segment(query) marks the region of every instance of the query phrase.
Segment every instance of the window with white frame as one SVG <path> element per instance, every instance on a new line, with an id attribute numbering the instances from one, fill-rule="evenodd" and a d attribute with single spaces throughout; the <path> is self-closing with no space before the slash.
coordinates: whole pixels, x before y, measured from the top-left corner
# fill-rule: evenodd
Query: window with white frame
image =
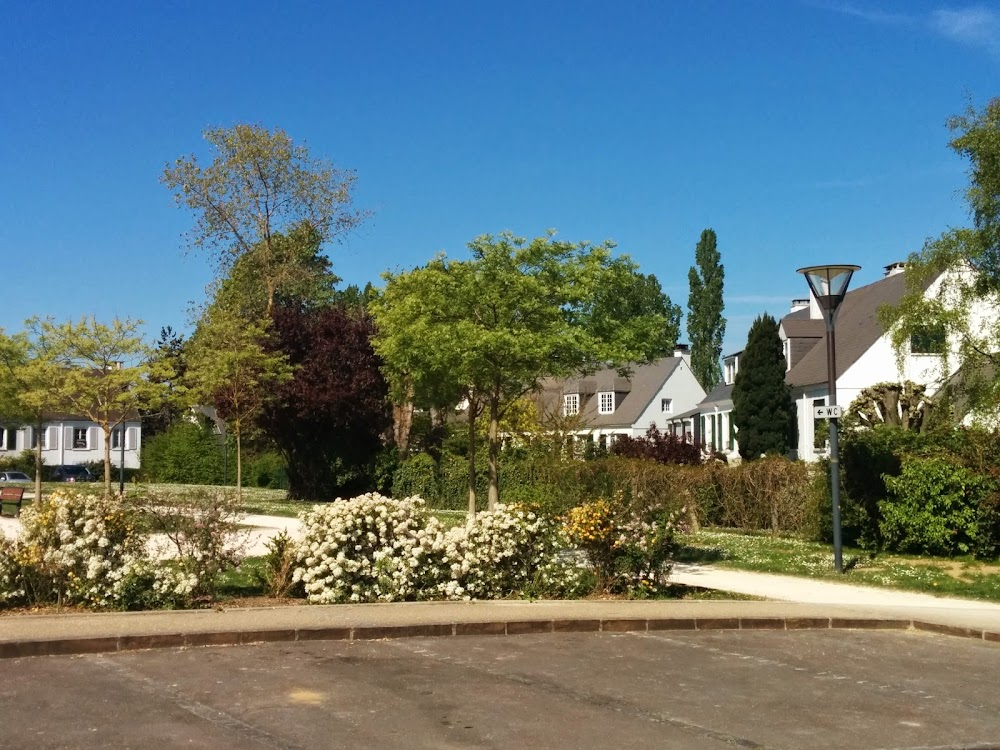
<path id="1" fill-rule="evenodd" d="M 122 432 L 123 428 L 119 427 L 112 430 L 111 439 L 111 448 L 114 450 L 120 450 L 122 446 Z"/>
<path id="2" fill-rule="evenodd" d="M 791 340 L 786 338 L 783 343 L 784 355 L 786 362 L 786 371 L 790 370 L 792 365 L 791 358 Z"/>
<path id="3" fill-rule="evenodd" d="M 88 449 L 88 432 L 86 428 L 73 428 L 72 433 L 72 449 Z"/>
<path id="4" fill-rule="evenodd" d="M 599 414 L 610 414 L 614 412 L 615 406 L 615 396 L 614 392 L 601 392 L 599 395 Z"/>
<path id="5" fill-rule="evenodd" d="M 661 398 L 661 413 L 672 413 L 672 399 L 668 398 Z"/>
<path id="6" fill-rule="evenodd" d="M 565 394 L 563 400 L 563 416 L 573 416 L 579 414 L 579 394 Z"/>
<path id="7" fill-rule="evenodd" d="M 14 428 L 0 428 L 0 450 L 12 451 L 16 449 L 16 434 L 17 430 Z"/>

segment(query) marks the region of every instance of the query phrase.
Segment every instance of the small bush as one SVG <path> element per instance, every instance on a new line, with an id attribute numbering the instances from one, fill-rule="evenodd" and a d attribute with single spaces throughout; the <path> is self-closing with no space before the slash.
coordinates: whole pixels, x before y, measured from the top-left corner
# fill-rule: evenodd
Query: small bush
<path id="1" fill-rule="evenodd" d="M 571 561 L 562 560 L 560 554 L 568 545 L 568 541 L 557 521 L 525 507 L 500 505 L 495 510 L 477 513 L 474 520 L 466 526 L 459 526 L 449 530 L 444 541 L 446 558 L 451 561 L 452 580 L 459 585 L 451 594 L 480 599 L 497 599 L 519 594 L 552 597 L 572 596 L 579 592 L 583 584 L 583 571 Z"/>
<path id="2" fill-rule="evenodd" d="M 237 567 L 243 558 L 248 532 L 239 528 L 242 514 L 240 502 L 235 493 L 220 491 L 191 492 L 163 497 L 153 493 L 144 497 L 138 507 L 150 532 L 161 535 L 170 551 L 174 553 L 181 570 L 195 581 L 194 596 L 211 600 L 215 598 L 216 579 L 222 571 Z"/>
<path id="3" fill-rule="evenodd" d="M 641 438 L 622 436 L 616 438 L 611 449 L 611 454 L 628 458 L 649 459 L 665 464 L 685 464 L 696 465 L 701 463 L 701 453 L 697 446 L 676 435 L 660 433 L 655 425 L 651 425 L 647 431 L 645 436 Z"/>
<path id="4" fill-rule="evenodd" d="M 325 603 L 417 600 L 440 596 L 449 569 L 442 552 L 440 522 L 427 515 L 423 501 L 416 497 L 395 500 L 371 493 L 350 500 L 338 499 L 328 505 L 318 507 L 303 515 L 304 537 L 297 547 L 293 577 L 295 582 L 302 582 L 307 598 L 313 603 Z"/>
<path id="5" fill-rule="evenodd" d="M 208 425 L 181 420 L 171 425 L 164 431 L 143 442 L 141 457 L 141 476 L 145 481 L 161 483 L 180 483 L 206 485 L 223 484 L 224 447 Z M 233 453 L 230 463 L 235 464 L 235 457 Z"/>
<path id="6" fill-rule="evenodd" d="M 676 549 L 675 536 L 679 518 L 687 511 L 683 508 L 675 512 L 638 509 L 625 502 L 620 495 L 610 500 L 600 499 L 571 509 L 565 516 L 565 529 L 570 540 L 585 551 L 598 579 L 598 585 L 605 591 L 643 597 L 655 595 L 666 589 L 671 568 L 671 560 Z"/>
<path id="7" fill-rule="evenodd" d="M 17 540 L 0 542 L 0 601 L 13 605 L 77 604 L 91 607 L 130 609 L 170 606 L 187 601 L 191 582 L 167 567 L 158 566 L 144 558 L 144 539 L 138 531 L 134 512 L 114 499 L 68 492 L 55 492 L 46 501 L 33 504 L 22 512 L 23 532 Z"/>
<path id="8" fill-rule="evenodd" d="M 897 477 L 885 476 L 885 483 L 890 495 L 878 503 L 881 515 L 880 532 L 886 549 L 906 553 L 945 555 L 981 554 L 989 532 L 981 524 L 981 506 L 992 488 L 986 479 L 945 456 L 903 458 L 901 474 Z"/>

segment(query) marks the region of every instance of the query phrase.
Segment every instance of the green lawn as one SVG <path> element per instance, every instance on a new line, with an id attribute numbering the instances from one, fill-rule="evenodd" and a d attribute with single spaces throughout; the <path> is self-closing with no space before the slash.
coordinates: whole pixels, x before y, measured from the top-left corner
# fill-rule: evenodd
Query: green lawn
<path id="1" fill-rule="evenodd" d="M 681 536 L 682 547 L 678 559 L 682 562 L 707 562 L 719 567 L 830 579 L 845 582 L 972 598 L 1000 601 L 1000 565 L 996 561 L 989 563 L 966 558 L 952 559 L 881 554 L 877 555 L 851 548 L 844 549 L 845 574 L 838 575 L 834 570 L 832 546 L 793 538 L 743 534 L 725 531 L 707 530 Z"/>

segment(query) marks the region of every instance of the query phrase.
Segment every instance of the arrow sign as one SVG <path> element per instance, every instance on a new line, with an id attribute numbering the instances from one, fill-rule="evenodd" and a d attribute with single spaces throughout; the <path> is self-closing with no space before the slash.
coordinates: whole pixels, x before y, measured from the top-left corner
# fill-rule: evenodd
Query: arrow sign
<path id="1" fill-rule="evenodd" d="M 817 406 L 813 408 L 814 416 L 815 419 L 822 419 L 841 418 L 843 415 L 843 407 L 838 405 L 836 406 Z"/>

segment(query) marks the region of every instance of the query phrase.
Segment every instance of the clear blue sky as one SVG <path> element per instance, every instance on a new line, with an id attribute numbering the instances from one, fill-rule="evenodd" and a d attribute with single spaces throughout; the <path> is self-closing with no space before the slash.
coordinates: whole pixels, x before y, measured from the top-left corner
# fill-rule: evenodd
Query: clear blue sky
<path id="1" fill-rule="evenodd" d="M 3 275 L 0 327 L 16 331 L 28 315 L 141 317 L 153 336 L 163 324 L 186 329 L 189 303 L 202 301 L 213 268 L 205 258 L 183 255 L 181 235 L 193 222 L 157 181 L 166 161 L 194 152 L 204 156 L 203 127 L 248 122 L 280 127 L 319 154 L 358 172 L 357 204 L 374 211 L 374 218 L 347 242 L 329 248 L 335 271 L 349 283 L 377 282 L 383 270 L 420 265 L 441 250 L 460 257 L 473 236 L 508 229 L 530 237 L 555 227 L 566 240 L 613 240 L 660 281 L 675 302 L 687 306 L 687 273 L 702 228 L 716 229 L 726 270 L 727 351 L 742 348 L 750 321 L 763 310 L 779 316 L 807 288 L 795 268 L 822 261 L 859 263 L 858 285 L 879 278 L 883 266 L 920 248 L 925 238 L 968 222 L 960 196 L 967 166 L 947 149 L 946 117 L 1000 94 L 1000 7 L 995 3 L 835 0 L 550 1 L 401 0 L 394 2 L 7 3 L 0 40 L 0 265 Z"/>

